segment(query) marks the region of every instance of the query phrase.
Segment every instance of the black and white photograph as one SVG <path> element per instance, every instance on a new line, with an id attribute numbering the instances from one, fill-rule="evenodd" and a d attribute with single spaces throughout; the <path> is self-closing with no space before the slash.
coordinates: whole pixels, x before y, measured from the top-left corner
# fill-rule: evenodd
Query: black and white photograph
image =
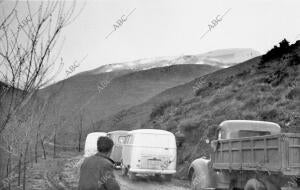
<path id="1" fill-rule="evenodd" d="M 0 0 L 0 190 L 300 190 L 300 0 L 59 0 Z"/>

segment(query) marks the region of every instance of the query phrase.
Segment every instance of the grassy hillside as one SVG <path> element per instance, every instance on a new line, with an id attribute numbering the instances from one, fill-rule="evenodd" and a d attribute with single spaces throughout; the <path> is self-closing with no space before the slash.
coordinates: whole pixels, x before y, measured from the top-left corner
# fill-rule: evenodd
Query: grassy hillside
<path id="1" fill-rule="evenodd" d="M 75 76 L 65 81 L 49 87 L 41 92 L 41 97 L 43 98 L 48 97 L 55 92 L 58 93 L 53 96 L 53 113 L 49 113 L 46 117 L 50 120 L 57 120 L 62 119 L 64 123 L 61 128 L 61 135 L 67 135 L 71 138 L 68 139 L 60 138 L 69 142 L 61 142 L 71 144 L 70 140 L 77 133 L 76 128 L 78 124 L 79 115 L 82 114 L 84 119 L 84 129 L 87 131 L 91 130 L 91 123 L 115 113 L 123 109 L 126 109 L 144 102 L 150 98 L 169 88 L 182 84 L 192 80 L 197 76 L 201 76 L 219 69 L 217 67 L 206 65 L 175 65 L 173 66 L 157 68 L 129 73 L 118 76 L 111 76 L 111 73 L 104 73 L 97 75 L 81 75 Z M 101 88 L 97 87 L 101 84 Z"/>
<path id="2" fill-rule="evenodd" d="M 170 100 L 175 101 L 179 101 L 182 99 L 187 100 L 195 98 L 195 89 L 198 89 L 202 85 L 210 82 L 211 81 L 223 81 L 224 79 L 233 77 L 239 73 L 243 72 L 257 66 L 260 60 L 260 56 L 247 61 L 225 69 L 218 70 L 212 73 L 206 75 L 200 76 L 191 81 L 187 83 L 182 84 L 166 90 L 151 98 L 146 102 L 142 104 L 132 107 L 128 109 L 122 110 L 116 114 L 102 120 L 98 121 L 96 125 L 99 129 L 103 130 L 120 129 L 126 129 L 139 128 L 146 124 L 150 118 L 152 110 Z"/>
<path id="3" fill-rule="evenodd" d="M 186 176 L 186 170 L 190 162 L 196 158 L 204 155 L 209 156 L 210 152 L 210 146 L 205 143 L 205 139 L 210 138 L 214 138 L 214 133 L 217 125 L 224 120 L 235 119 L 243 119 L 272 121 L 280 124 L 284 131 L 296 132 L 300 132 L 300 89 L 299 85 L 300 79 L 300 40 L 295 44 L 290 46 L 287 51 L 270 56 L 258 57 L 235 66 L 225 69 L 219 70 L 199 78 L 191 82 L 166 90 L 143 104 L 124 111 L 122 117 L 122 112 L 99 123 L 99 125 L 106 126 L 110 124 L 115 129 L 124 129 L 135 128 L 138 122 L 142 128 L 153 128 L 164 129 L 176 133 L 180 133 L 185 136 L 185 140 L 181 147 L 178 148 L 178 163 L 179 165 L 178 176 Z"/>

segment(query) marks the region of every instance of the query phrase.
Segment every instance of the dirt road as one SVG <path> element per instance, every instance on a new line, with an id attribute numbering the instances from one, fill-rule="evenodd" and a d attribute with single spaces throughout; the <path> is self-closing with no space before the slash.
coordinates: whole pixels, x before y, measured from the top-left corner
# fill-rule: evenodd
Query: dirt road
<path id="1" fill-rule="evenodd" d="M 67 155 L 55 159 L 39 160 L 39 162 L 28 169 L 28 182 L 25 189 L 40 190 L 65 190 L 69 189 L 72 190 L 76 190 L 78 182 L 79 174 L 80 163 L 83 159 L 82 160 L 82 156 Z M 174 179 L 170 182 L 166 182 L 161 179 L 145 177 L 140 177 L 134 181 L 130 181 L 127 177 L 121 176 L 120 171 L 115 171 L 115 175 L 120 185 L 122 190 L 181 190 L 185 190 L 189 189 L 187 181 L 178 180 Z"/>

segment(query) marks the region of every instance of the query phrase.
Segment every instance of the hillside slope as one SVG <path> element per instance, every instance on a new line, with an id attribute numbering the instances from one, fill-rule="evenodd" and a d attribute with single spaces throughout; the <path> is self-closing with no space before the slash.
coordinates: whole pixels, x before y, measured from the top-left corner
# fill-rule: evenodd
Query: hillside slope
<path id="1" fill-rule="evenodd" d="M 170 88 L 151 98 L 146 102 L 140 105 L 138 105 L 126 110 L 123 110 L 116 114 L 97 122 L 96 126 L 97 126 L 103 130 L 117 129 L 121 128 L 124 129 L 139 128 L 144 123 L 148 121 L 151 113 L 155 106 L 157 106 L 169 100 L 173 100 L 188 99 L 194 98 L 195 94 L 195 89 L 199 88 L 202 85 L 212 81 L 222 81 L 226 78 L 229 78 L 254 67 L 259 63 L 261 57 L 257 57 L 247 61 L 228 68 L 218 70 L 212 73 L 203 76 L 199 76 L 193 80 L 184 84 L 180 85 Z"/>
<path id="2" fill-rule="evenodd" d="M 135 127 L 137 122 L 143 128 L 153 128 L 164 129 L 177 134 L 184 134 L 185 140 L 182 146 L 178 148 L 178 162 L 179 166 L 178 177 L 186 176 L 186 170 L 189 164 L 192 160 L 201 156 L 209 156 L 210 148 L 204 141 L 208 138 L 214 138 L 214 133 L 217 125 L 224 120 L 235 119 L 263 120 L 279 123 L 283 130 L 293 132 L 297 131 L 300 132 L 300 89 L 299 85 L 300 81 L 300 40 L 296 44 L 291 45 L 288 52 L 271 59 L 261 64 L 261 56 L 229 68 L 220 70 L 201 77 L 191 82 L 167 90 L 152 98 L 144 104 L 133 107 L 103 121 L 99 122 L 99 126 L 105 127 L 108 126 L 114 129 L 130 129 Z"/>
<path id="3" fill-rule="evenodd" d="M 174 66 L 158 68 L 147 70 L 129 73 L 109 79 L 110 73 L 102 73 L 98 75 L 79 75 L 58 84 L 49 87 L 42 92 L 40 97 L 46 98 L 56 91 L 57 93 L 53 98 L 53 104 L 52 104 L 54 112 L 48 114 L 48 119 L 58 120 L 57 115 L 65 120 L 61 131 L 70 136 L 75 133 L 74 129 L 78 124 L 78 118 L 81 114 L 84 118 L 84 127 L 86 130 L 90 130 L 89 126 L 95 121 L 115 113 L 123 109 L 126 109 L 139 104 L 167 89 L 192 80 L 196 77 L 201 76 L 219 69 L 216 67 L 205 65 L 174 65 Z"/>
<path id="4" fill-rule="evenodd" d="M 148 59 L 144 59 L 128 62 L 105 65 L 93 70 L 80 73 L 69 78 L 47 87 L 39 92 L 39 98 L 46 100 L 52 99 L 52 113 L 48 113 L 48 123 L 53 123 L 61 120 L 65 123 L 63 127 L 65 131 L 72 131 L 73 126 L 79 124 L 78 118 L 84 115 L 84 128 L 88 128 L 92 123 L 124 109 L 126 109 L 144 102 L 150 98 L 169 88 L 191 81 L 195 78 L 214 71 L 220 68 L 235 64 L 239 61 L 249 59 L 260 54 L 256 51 L 251 49 L 236 48 L 234 49 L 227 49 L 217 50 L 202 54 L 196 55 L 189 55 L 174 57 L 165 57 Z"/>

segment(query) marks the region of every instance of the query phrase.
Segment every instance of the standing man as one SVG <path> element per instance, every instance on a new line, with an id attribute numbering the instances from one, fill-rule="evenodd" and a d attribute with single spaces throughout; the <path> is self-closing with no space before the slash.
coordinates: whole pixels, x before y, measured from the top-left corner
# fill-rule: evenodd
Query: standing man
<path id="1" fill-rule="evenodd" d="M 99 137 L 97 143 L 97 147 L 98 153 L 85 159 L 81 166 L 80 171 L 79 187 L 78 190 L 120 190 L 119 184 L 117 182 L 113 173 L 113 165 L 114 163 L 109 157 L 114 144 L 112 140 L 108 137 Z"/>

